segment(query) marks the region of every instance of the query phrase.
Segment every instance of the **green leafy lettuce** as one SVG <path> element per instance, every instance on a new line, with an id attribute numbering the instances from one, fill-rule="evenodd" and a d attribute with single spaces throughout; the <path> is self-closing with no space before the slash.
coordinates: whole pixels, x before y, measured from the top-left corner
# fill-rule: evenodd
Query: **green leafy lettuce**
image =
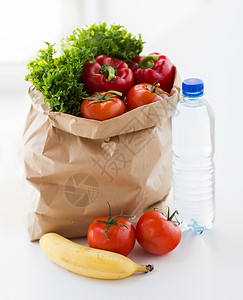
<path id="1" fill-rule="evenodd" d="M 27 67 L 30 72 L 26 77 L 25 80 L 32 82 L 36 89 L 41 91 L 45 98 L 45 101 L 49 103 L 52 110 L 70 114 L 77 116 L 80 114 L 80 107 L 83 97 L 88 96 L 80 80 L 84 63 L 89 60 L 93 59 L 97 56 L 103 54 L 120 59 L 128 63 L 140 54 L 143 48 L 143 43 L 140 34 L 138 38 L 129 33 L 123 26 L 117 25 L 112 25 L 108 27 L 106 23 L 101 24 L 95 24 L 86 29 L 77 29 L 68 37 L 62 41 L 62 52 L 59 57 L 55 57 L 57 52 L 52 44 L 46 43 L 48 48 L 39 51 L 36 59 L 28 63 Z"/>

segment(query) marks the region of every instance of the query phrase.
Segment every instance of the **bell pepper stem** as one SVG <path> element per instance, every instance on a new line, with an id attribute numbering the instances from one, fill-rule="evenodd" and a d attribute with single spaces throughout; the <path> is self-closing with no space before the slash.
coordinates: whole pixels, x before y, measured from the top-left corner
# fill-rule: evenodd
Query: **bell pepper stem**
<path id="1" fill-rule="evenodd" d="M 103 64 L 100 70 L 100 73 L 106 76 L 108 80 L 108 81 L 112 83 L 116 81 L 117 70 L 116 67 L 109 65 L 104 64 L 104 66 Z"/>
<path id="2" fill-rule="evenodd" d="M 114 68 L 110 67 L 108 69 L 107 67 L 108 73 L 108 81 L 111 82 L 115 82 L 116 81 L 116 77 L 115 73 Z"/>
<path id="3" fill-rule="evenodd" d="M 157 55 L 147 55 L 149 56 L 145 56 L 142 61 L 138 63 L 138 68 L 145 69 L 149 68 L 151 69 L 153 68 L 155 63 L 153 62 L 156 61 L 157 63 L 159 56 Z"/>

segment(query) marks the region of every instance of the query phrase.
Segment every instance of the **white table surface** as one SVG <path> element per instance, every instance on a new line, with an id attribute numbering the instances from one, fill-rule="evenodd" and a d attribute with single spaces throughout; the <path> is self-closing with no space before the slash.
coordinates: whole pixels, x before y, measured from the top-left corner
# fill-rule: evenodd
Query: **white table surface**
<path id="1" fill-rule="evenodd" d="M 216 219 L 213 229 L 200 236 L 195 236 L 191 233 L 185 233 L 179 246 L 170 254 L 158 257 L 146 253 L 138 244 L 128 257 L 141 264 L 153 263 L 156 269 L 148 274 L 137 274 L 123 280 L 111 281 L 91 279 L 73 274 L 52 263 L 41 250 L 38 243 L 29 242 L 26 227 L 26 208 L 28 204 L 24 193 L 22 159 L 20 148 L 23 125 L 29 105 L 24 89 L 15 94 L 11 91 L 1 94 L 0 127 L 0 292 L 0 300 L 23 299 L 27 300 L 78 299 L 132 299 L 178 299 L 182 300 L 219 299 L 243 299 L 243 191 L 242 186 L 243 172 L 242 149 L 243 145 L 242 124 L 243 101 L 242 90 L 243 81 L 242 72 L 242 5 L 240 1 L 236 1 L 229 7 L 224 0 L 219 8 L 212 0 L 210 8 L 195 16 L 190 20 L 185 20 L 180 27 L 172 30 L 168 36 L 161 36 L 159 40 L 154 41 L 153 49 L 165 49 L 179 69 L 183 79 L 190 76 L 199 76 L 205 81 L 207 97 L 215 110 L 216 118 Z M 193 34 L 193 48 L 185 37 L 186 32 Z M 86 239 L 78 239 L 77 242 L 87 245 Z M 164 45 L 164 39 L 168 39 L 168 43 Z"/>

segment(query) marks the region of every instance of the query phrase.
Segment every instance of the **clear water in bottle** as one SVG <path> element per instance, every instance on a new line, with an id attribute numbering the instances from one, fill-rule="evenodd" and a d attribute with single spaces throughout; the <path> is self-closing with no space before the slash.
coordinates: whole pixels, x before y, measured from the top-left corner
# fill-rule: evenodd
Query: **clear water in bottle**
<path id="1" fill-rule="evenodd" d="M 203 96 L 204 92 L 204 83 L 199 79 L 192 78 L 185 80 L 182 84 L 182 91 L 183 97 L 174 110 L 172 116 L 172 139 L 173 161 L 173 198 L 175 207 L 183 220 L 181 226 L 182 231 L 191 229 L 196 234 L 201 234 L 204 230 L 212 227 L 215 217 L 215 177 L 214 154 L 214 129 L 214 113 L 211 107 Z"/>

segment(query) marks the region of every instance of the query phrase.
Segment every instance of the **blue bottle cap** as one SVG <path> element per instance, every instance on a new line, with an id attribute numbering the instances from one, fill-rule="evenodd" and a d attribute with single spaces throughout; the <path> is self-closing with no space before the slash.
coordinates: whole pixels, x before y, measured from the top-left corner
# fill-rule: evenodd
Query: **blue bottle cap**
<path id="1" fill-rule="evenodd" d="M 202 80 L 195 78 L 191 78 L 184 80 L 182 83 L 182 92 L 183 96 L 188 97 L 195 97 L 202 96 L 204 93 L 204 84 Z"/>

